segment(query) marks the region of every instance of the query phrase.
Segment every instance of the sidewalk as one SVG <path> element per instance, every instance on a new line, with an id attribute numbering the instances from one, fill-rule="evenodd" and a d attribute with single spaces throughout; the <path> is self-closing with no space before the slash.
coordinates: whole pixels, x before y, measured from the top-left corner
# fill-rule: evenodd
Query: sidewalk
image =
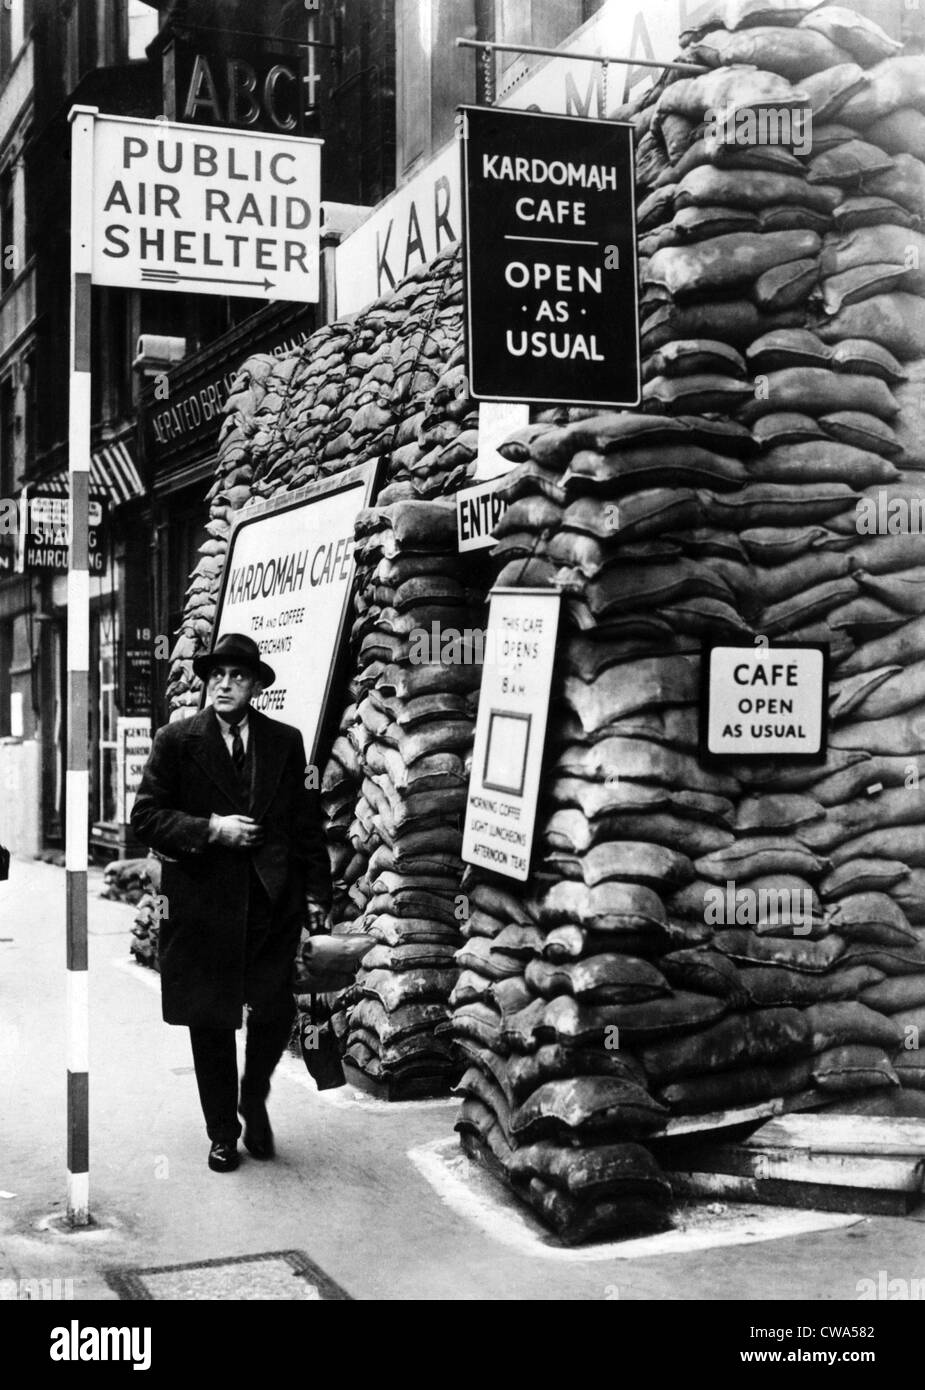
<path id="1" fill-rule="evenodd" d="M 75 1299 L 115 1299 L 104 1271 L 214 1260 L 286 1250 L 300 1250 L 355 1299 L 498 1300 L 595 1299 L 854 1299 L 860 1278 L 925 1277 L 925 1226 L 922 1215 L 907 1219 L 841 1217 L 728 1207 L 697 1213 L 686 1231 L 620 1246 L 562 1251 L 483 1173 L 459 1159 L 452 1128 L 456 1102 L 437 1101 L 387 1106 L 348 1088 L 319 1095 L 300 1062 L 285 1057 L 274 1081 L 271 1110 L 279 1157 L 268 1165 L 244 1158 L 235 1175 L 211 1174 L 185 1030 L 162 1024 L 157 976 L 129 960 L 132 909 L 97 898 L 102 875 L 91 875 L 90 930 L 91 1012 L 91 1203 L 95 1229 L 71 1235 L 41 1228 L 44 1220 L 63 1209 L 65 1192 L 64 871 L 46 864 L 16 860 L 9 883 L 0 886 L 0 1279 L 72 1280 Z"/>

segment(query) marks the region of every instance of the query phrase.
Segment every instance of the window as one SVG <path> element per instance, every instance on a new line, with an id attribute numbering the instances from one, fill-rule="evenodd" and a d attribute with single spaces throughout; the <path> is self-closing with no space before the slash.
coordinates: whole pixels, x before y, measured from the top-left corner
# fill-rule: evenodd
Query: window
<path id="1" fill-rule="evenodd" d="M 15 59 L 23 45 L 27 36 L 31 22 L 31 0 L 14 0 L 9 12 L 10 18 L 10 39 L 11 59 Z"/>
<path id="2" fill-rule="evenodd" d="M 8 375 L 0 384 L 0 496 L 7 497 L 13 496 L 15 491 L 16 459 L 15 454 L 15 389 L 12 376 Z"/>
<path id="3" fill-rule="evenodd" d="M 36 455 L 36 427 L 38 404 L 37 381 L 37 364 L 36 355 L 33 351 L 22 359 L 23 390 L 24 440 L 24 459 L 26 474 L 30 471 Z"/>
<path id="4" fill-rule="evenodd" d="M 397 107 L 397 172 L 399 180 L 406 178 L 422 163 L 452 139 L 457 105 L 474 100 L 475 95 L 473 54 L 455 46 L 455 37 L 476 33 L 475 0 L 453 0 L 452 4 L 434 0 L 396 0 L 398 102 Z"/>
<path id="5" fill-rule="evenodd" d="M 399 86 L 398 172 L 400 177 L 405 176 L 413 165 L 430 154 L 431 105 L 431 74 L 433 43 L 431 23 L 432 13 L 431 0 L 398 0 L 397 11 Z"/>
<path id="6" fill-rule="evenodd" d="M 98 731 L 99 758 L 95 818 L 102 823 L 114 823 L 119 819 L 118 794 L 118 733 L 116 702 L 117 688 L 117 649 L 116 616 L 114 610 L 98 615 L 99 636 L 98 674 L 99 678 Z"/>
<path id="7" fill-rule="evenodd" d="M 16 243 L 14 186 L 14 175 L 12 167 L 8 166 L 0 175 L 0 293 L 5 293 L 11 286 L 16 274 L 16 268 L 19 262 L 18 249 Z"/>
<path id="8" fill-rule="evenodd" d="M 10 669 L 12 662 L 13 623 L 8 621 L 0 623 L 0 738 L 11 736 L 11 688 Z"/>
<path id="9" fill-rule="evenodd" d="M 128 60 L 143 60 L 146 56 L 145 50 L 158 33 L 158 12 L 140 0 L 128 0 L 127 24 L 128 28 Z"/>
<path id="10" fill-rule="evenodd" d="M 553 6 L 542 0 L 495 0 L 495 42 L 517 44 L 521 43 L 542 47 L 557 47 L 589 17 L 595 6 L 590 6 L 583 0 L 557 0 Z M 496 54 L 496 92 L 500 96 L 522 77 L 527 68 L 524 59 L 517 53 L 503 52 Z"/>

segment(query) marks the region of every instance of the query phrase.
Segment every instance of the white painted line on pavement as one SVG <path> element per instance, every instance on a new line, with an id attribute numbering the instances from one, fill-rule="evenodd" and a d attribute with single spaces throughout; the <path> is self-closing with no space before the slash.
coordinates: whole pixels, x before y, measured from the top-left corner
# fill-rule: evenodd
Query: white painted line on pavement
<path id="1" fill-rule="evenodd" d="M 640 1259 L 785 1238 L 858 1224 L 866 1219 L 862 1215 L 818 1212 L 730 1203 L 719 1213 L 707 1210 L 707 1205 L 685 1207 L 686 1228 L 653 1235 L 584 1247 L 568 1248 L 550 1244 L 550 1234 L 505 1186 L 477 1163 L 466 1158 L 455 1136 L 434 1141 L 409 1150 L 408 1156 L 445 1204 L 493 1238 L 525 1255 L 574 1263 Z"/>
<path id="2" fill-rule="evenodd" d="M 129 975 L 138 980 L 154 991 L 160 993 L 160 975 L 151 968 L 138 964 L 130 958 L 119 956 L 111 959 L 111 966 Z"/>

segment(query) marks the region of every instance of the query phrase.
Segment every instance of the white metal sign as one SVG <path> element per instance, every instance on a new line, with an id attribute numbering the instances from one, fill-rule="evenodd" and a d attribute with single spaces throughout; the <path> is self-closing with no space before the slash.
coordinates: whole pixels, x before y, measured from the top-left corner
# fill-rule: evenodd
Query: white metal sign
<path id="1" fill-rule="evenodd" d="M 786 646 L 714 646 L 705 656 L 706 739 L 705 752 L 710 756 L 752 756 L 820 757 L 825 747 L 826 675 L 826 649 L 820 646 L 797 644 Z"/>
<path id="2" fill-rule="evenodd" d="M 152 747 L 151 719 L 119 717 L 117 721 L 117 781 L 119 812 L 122 825 L 130 824 L 131 813 L 146 763 Z"/>
<path id="3" fill-rule="evenodd" d="M 319 300 L 320 141 L 298 138 L 99 115 L 94 120 L 92 196 L 92 277 L 94 284 L 311 303 Z"/>
<path id="4" fill-rule="evenodd" d="M 422 170 L 381 204 L 335 251 L 336 309 L 339 317 L 359 310 L 380 296 L 389 293 L 411 271 L 427 264 L 443 249 L 459 239 L 461 232 L 459 151 L 454 141 L 447 146 Z"/>
<path id="5" fill-rule="evenodd" d="M 524 882 L 528 877 L 544 746 L 561 595 L 556 590 L 502 589 L 492 590 L 464 830 L 462 860 Z"/>
<path id="6" fill-rule="evenodd" d="M 277 678 L 253 703 L 254 708 L 301 729 L 308 761 L 314 764 L 350 601 L 354 574 L 354 524 L 358 512 L 369 503 L 374 474 L 373 466 L 367 465 L 305 489 L 281 505 L 247 510 L 231 535 L 214 640 L 231 631 L 252 637 Z"/>
<path id="7" fill-rule="evenodd" d="M 490 480 L 480 485 L 459 491 L 456 495 L 458 549 L 460 553 L 491 547 L 495 542 L 493 534 L 494 528 L 507 508 L 507 504 L 496 494 L 501 478 Z"/>

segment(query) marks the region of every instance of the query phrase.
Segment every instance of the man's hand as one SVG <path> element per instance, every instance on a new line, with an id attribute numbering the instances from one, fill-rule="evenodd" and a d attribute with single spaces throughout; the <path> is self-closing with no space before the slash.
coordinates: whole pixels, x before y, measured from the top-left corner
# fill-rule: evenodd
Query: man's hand
<path id="1" fill-rule="evenodd" d="M 224 817 L 213 815 L 210 821 L 210 840 L 229 848 L 246 850 L 258 848 L 263 842 L 264 836 L 263 828 L 249 816 L 234 814 Z"/>

